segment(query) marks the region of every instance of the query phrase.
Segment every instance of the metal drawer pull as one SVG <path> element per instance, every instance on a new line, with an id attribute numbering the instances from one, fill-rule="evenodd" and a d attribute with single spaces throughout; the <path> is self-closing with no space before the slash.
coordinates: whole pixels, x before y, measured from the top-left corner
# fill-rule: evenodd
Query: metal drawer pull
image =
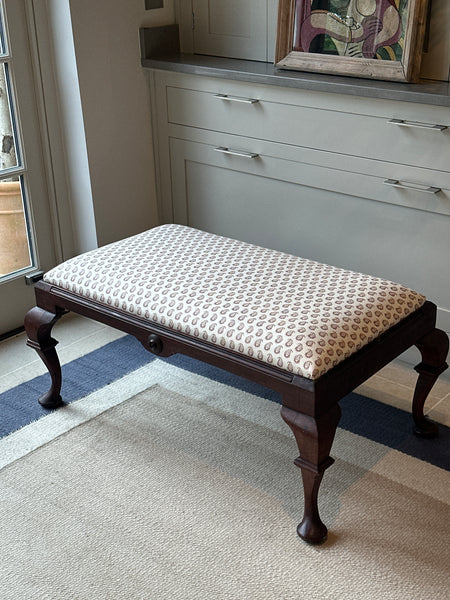
<path id="1" fill-rule="evenodd" d="M 398 180 L 392 179 L 387 179 L 383 183 L 395 187 L 399 187 L 397 188 L 407 189 L 433 194 L 435 194 L 441 191 L 441 188 L 437 187 L 429 186 L 423 186 L 419 184 L 407 183 L 403 183 Z"/>
<path id="2" fill-rule="evenodd" d="M 235 96 L 231 96 L 224 94 L 215 94 L 214 97 L 223 100 L 227 101 L 234 102 L 249 104 L 254 104 L 259 102 L 259 100 L 258 99 L 250 98 L 239 97 Z"/>
<path id="3" fill-rule="evenodd" d="M 260 154 L 248 152 L 245 151 L 233 150 L 226 147 L 217 147 L 213 149 L 223 154 L 224 154 L 242 157 L 252 159 L 258 158 Z"/>
<path id="4" fill-rule="evenodd" d="M 420 122 L 409 121 L 398 119 L 391 119 L 388 123 L 400 126 L 419 128 L 427 129 L 437 131 L 445 131 L 448 127 L 443 125 L 422 123 Z"/>

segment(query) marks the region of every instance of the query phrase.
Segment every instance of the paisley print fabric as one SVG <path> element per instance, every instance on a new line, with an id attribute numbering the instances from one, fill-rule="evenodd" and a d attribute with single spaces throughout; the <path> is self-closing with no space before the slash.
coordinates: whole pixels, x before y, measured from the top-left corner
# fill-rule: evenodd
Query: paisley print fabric
<path id="1" fill-rule="evenodd" d="M 290 255 L 178 225 L 164 225 L 71 259 L 46 273 L 44 281 L 73 293 L 140 318 L 209 342 L 299 376 L 315 380 L 425 303 L 425 297 L 399 284 Z"/>

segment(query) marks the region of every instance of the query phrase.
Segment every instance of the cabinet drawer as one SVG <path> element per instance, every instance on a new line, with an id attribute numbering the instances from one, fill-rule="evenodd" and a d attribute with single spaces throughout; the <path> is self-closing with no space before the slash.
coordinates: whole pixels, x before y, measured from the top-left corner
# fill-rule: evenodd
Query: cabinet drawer
<path id="1" fill-rule="evenodd" d="M 261 97 L 244 97 L 167 86 L 167 101 L 168 119 L 170 123 L 211 130 L 328 151 L 353 156 L 357 156 L 401 164 L 447 171 L 450 160 L 450 113 L 446 123 L 422 123 L 386 117 L 368 115 L 268 101 Z"/>
<path id="2" fill-rule="evenodd" d="M 189 156 L 196 162 L 212 165 L 235 172 L 244 172 L 276 181 L 293 183 L 307 188 L 330 191 L 337 194 L 368 200 L 410 208 L 450 216 L 450 178 L 446 173 L 377 161 L 338 156 L 322 163 L 321 158 L 328 153 L 298 149 L 247 138 L 217 134 L 207 135 L 215 138 L 213 143 L 190 142 L 179 139 L 170 139 L 171 156 L 176 155 L 175 148 L 189 149 Z M 174 212 L 176 219 L 186 219 L 183 204 L 177 206 L 175 193 Z"/>

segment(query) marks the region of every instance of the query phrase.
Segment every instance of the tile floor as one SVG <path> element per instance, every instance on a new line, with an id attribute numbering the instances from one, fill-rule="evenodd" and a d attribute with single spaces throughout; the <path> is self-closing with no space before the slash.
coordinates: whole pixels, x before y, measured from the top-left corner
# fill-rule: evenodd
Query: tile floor
<path id="1" fill-rule="evenodd" d="M 67 314 L 55 325 L 52 332 L 53 337 L 59 341 L 58 354 L 63 364 L 120 337 L 124 334 L 101 324 L 73 314 Z M 416 373 L 410 365 L 399 360 L 385 367 L 356 390 L 361 394 L 409 411 L 416 378 Z M 25 345 L 26 337 L 24 333 L 0 342 L 0 393 L 47 371 L 35 351 Z M 436 383 L 427 401 L 426 408 L 430 417 L 439 422 L 450 426 L 450 368 Z M 417 352 L 417 363 L 420 356 Z"/>

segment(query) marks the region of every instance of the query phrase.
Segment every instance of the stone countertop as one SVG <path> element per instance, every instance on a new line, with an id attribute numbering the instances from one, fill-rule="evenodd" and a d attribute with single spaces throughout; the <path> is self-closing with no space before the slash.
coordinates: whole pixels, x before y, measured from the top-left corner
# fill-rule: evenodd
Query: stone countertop
<path id="1" fill-rule="evenodd" d="M 141 63 L 144 68 L 179 72 L 260 84 L 294 88 L 322 92 L 334 93 L 364 97 L 450 107 L 450 82 L 423 80 L 418 83 L 400 83 L 339 76 L 335 76 L 279 69 L 270 63 L 190 54 L 177 53 L 172 55 L 164 55 L 148 58 L 142 58 Z"/>

